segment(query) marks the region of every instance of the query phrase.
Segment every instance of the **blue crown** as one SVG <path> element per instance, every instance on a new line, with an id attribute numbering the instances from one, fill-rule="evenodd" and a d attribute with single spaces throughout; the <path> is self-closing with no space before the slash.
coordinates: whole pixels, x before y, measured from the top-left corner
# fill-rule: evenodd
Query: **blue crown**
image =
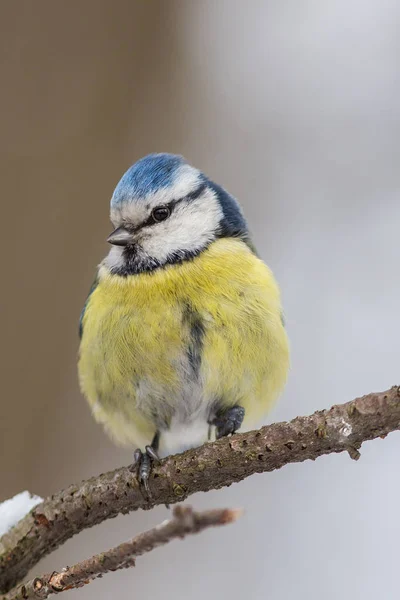
<path id="1" fill-rule="evenodd" d="M 116 187 L 111 200 L 111 207 L 115 206 L 121 203 L 145 197 L 161 188 L 166 188 L 172 185 L 177 175 L 178 168 L 186 162 L 182 156 L 164 153 L 146 155 L 128 169 L 119 182 Z"/>

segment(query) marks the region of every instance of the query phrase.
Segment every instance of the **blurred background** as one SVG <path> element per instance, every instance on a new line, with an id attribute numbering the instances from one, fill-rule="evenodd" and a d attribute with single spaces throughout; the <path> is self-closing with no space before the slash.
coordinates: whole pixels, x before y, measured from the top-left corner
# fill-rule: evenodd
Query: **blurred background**
<path id="1" fill-rule="evenodd" d="M 5 0 L 0 8 L 0 146 L 2 234 L 1 335 L 0 501 L 26 489 L 43 496 L 89 476 L 131 462 L 132 452 L 114 447 L 93 419 L 78 389 L 76 371 L 78 317 L 98 263 L 107 251 L 108 203 L 117 180 L 133 161 L 152 151 L 180 153 L 233 193 L 242 203 L 260 253 L 274 271 L 281 285 L 292 349 L 292 369 L 287 390 L 268 421 L 287 419 L 399 383 L 400 143 L 400 4 L 395 0 L 254 0 L 250 3 L 237 0 L 86 0 L 79 2 Z M 289 466 L 271 474 L 257 475 L 228 489 L 193 496 L 189 501 L 194 507 L 243 506 L 246 515 L 236 525 L 172 544 L 138 560 L 137 568 L 111 574 L 74 593 L 83 600 L 123 595 L 128 597 L 266 599 L 398 598 L 399 468 L 400 433 L 391 434 L 387 439 L 364 444 L 358 464 L 343 454 Z M 74 538 L 35 568 L 35 574 L 63 567 L 120 542 L 168 517 L 167 509 L 160 507 L 111 520 Z"/>

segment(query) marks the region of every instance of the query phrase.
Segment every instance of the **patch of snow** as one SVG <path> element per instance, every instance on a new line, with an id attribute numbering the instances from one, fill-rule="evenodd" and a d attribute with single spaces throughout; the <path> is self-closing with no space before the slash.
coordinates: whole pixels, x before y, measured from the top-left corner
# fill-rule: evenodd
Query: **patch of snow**
<path id="1" fill-rule="evenodd" d="M 42 498 L 31 494 L 27 490 L 18 494 L 12 498 L 0 503 L 0 536 L 7 532 L 22 519 L 25 515 L 29 513 L 32 508 L 42 502 Z"/>

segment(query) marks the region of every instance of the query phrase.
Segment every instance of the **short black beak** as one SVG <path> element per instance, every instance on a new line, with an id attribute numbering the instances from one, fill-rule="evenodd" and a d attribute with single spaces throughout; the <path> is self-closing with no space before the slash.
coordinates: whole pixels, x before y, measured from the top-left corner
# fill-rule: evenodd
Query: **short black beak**
<path id="1" fill-rule="evenodd" d="M 133 234 L 126 229 L 122 225 L 116 229 L 108 236 L 107 241 L 111 244 L 119 246 L 126 246 L 133 242 Z"/>

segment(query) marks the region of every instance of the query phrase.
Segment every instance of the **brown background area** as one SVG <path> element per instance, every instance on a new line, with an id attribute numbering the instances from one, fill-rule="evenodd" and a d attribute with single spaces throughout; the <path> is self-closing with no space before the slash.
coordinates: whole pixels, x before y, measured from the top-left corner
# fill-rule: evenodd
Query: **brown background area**
<path id="1" fill-rule="evenodd" d="M 107 250 L 108 202 L 119 176 L 136 159 L 151 151 L 180 152 L 241 199 L 258 247 L 281 281 L 293 354 L 293 367 L 289 385 L 280 406 L 270 418 L 287 418 L 398 383 L 399 218 L 399 5 L 394 1 L 373 2 L 261 1 L 246 3 L 234 0 L 84 1 L 19 1 L 0 4 L 0 23 L 1 315 L 0 501 L 26 488 L 43 496 L 71 482 L 130 461 L 131 452 L 115 448 L 92 419 L 78 389 L 76 374 L 77 321 L 97 263 Z M 328 600 L 340 597 L 397 598 L 397 519 L 399 435 L 367 445 L 357 466 L 343 457 L 331 457 L 246 481 L 229 489 L 193 498 L 195 506 L 244 506 L 247 517 L 228 531 L 211 532 L 140 561 L 136 570 L 113 575 L 78 592 L 82 598 L 108 598 L 111 594 L 184 598 L 217 597 L 228 592 L 231 598 L 316 598 L 320 589 Z M 49 571 L 101 550 L 166 517 L 166 508 L 123 517 L 76 537 L 39 567 Z"/>

